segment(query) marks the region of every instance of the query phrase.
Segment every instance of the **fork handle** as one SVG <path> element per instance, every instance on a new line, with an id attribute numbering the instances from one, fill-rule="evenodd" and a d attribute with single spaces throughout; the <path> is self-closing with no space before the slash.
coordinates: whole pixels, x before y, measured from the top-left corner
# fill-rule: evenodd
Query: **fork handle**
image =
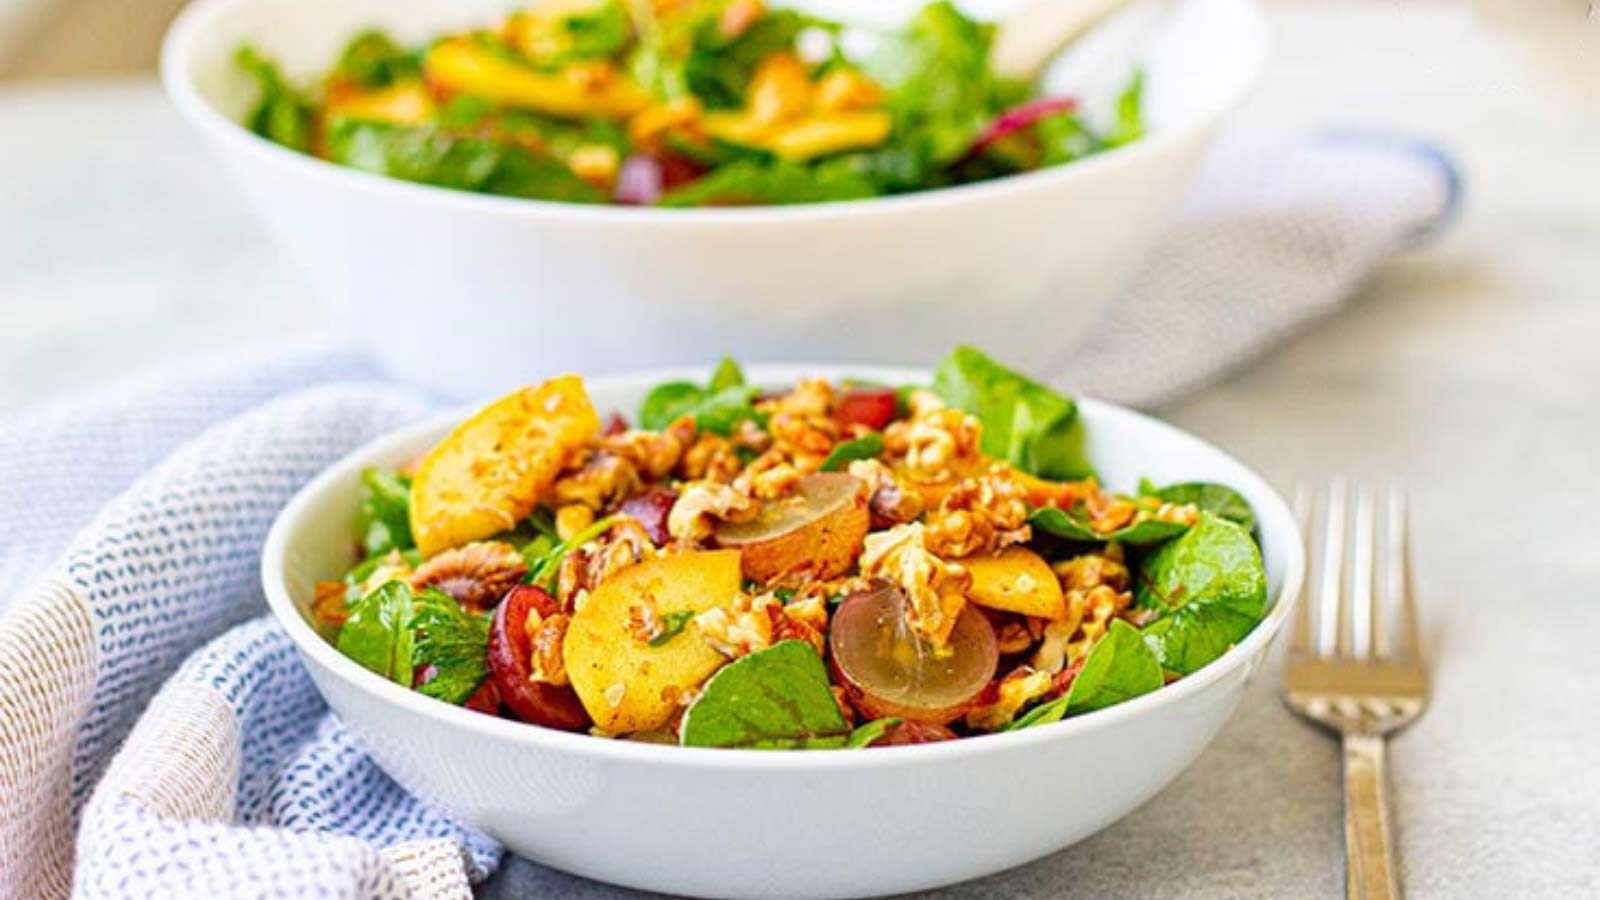
<path id="1" fill-rule="evenodd" d="M 1395 872 L 1386 791 L 1386 742 L 1382 736 L 1366 734 L 1346 734 L 1343 739 L 1345 808 L 1345 837 L 1347 864 L 1347 900 L 1397 900 L 1402 896 Z"/>

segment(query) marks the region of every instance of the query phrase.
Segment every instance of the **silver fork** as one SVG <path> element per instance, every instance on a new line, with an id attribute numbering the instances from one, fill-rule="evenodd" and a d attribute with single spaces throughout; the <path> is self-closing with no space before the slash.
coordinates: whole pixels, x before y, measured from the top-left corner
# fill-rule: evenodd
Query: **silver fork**
<path id="1" fill-rule="evenodd" d="M 1410 574 L 1406 500 L 1401 484 L 1357 486 L 1352 510 L 1349 485 L 1343 479 L 1332 481 L 1319 504 L 1305 484 L 1297 489 L 1293 506 L 1307 542 L 1307 591 L 1293 626 L 1284 675 L 1283 698 L 1292 711 L 1340 735 L 1343 744 L 1347 898 L 1400 898 L 1386 797 L 1386 737 L 1416 720 L 1427 706 L 1429 685 L 1421 654 Z M 1320 507 L 1320 526 L 1313 537 L 1314 507 Z M 1398 609 L 1399 627 L 1390 624 Z"/>

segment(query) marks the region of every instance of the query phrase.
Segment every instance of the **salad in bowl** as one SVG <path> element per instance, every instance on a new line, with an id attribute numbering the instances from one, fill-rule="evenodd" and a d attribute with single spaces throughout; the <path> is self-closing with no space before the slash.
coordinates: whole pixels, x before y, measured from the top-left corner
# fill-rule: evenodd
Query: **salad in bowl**
<path id="1" fill-rule="evenodd" d="M 926 384 L 886 384 L 817 377 L 757 386 L 726 358 L 705 381 L 665 381 L 647 392 L 632 417 L 595 407 L 578 376 L 566 375 L 518 390 L 479 410 L 424 453 L 394 469 L 366 467 L 355 531 L 361 558 L 346 574 L 316 583 L 311 618 L 344 657 L 436 701 L 539 726 L 618 740 L 710 748 L 836 750 L 940 742 L 1049 726 L 1162 690 L 1200 671 L 1248 637 L 1269 611 L 1269 591 L 1253 505 L 1234 487 L 1203 481 L 1144 483 L 1124 494 L 1101 485 L 1084 454 L 1084 422 L 1074 401 L 965 346 L 952 352 Z"/>
<path id="2" fill-rule="evenodd" d="M 677 207 L 793 204 L 870 198 L 964 184 L 1065 164 L 1137 140 L 1143 132 L 1138 74 L 1127 84 L 1109 121 L 1091 124 L 1072 95 L 1042 94 L 1038 85 L 994 74 L 989 61 L 994 27 L 971 19 L 946 0 L 929 3 L 896 30 L 866 31 L 799 10 L 765 6 L 761 0 L 546 0 L 512 13 L 491 27 L 450 31 L 422 44 L 400 44 L 379 29 L 359 32 L 312 85 L 292 85 L 269 57 L 246 44 L 239 47 L 236 62 L 258 82 L 259 98 L 244 120 L 252 131 L 278 144 L 340 165 L 415 182 L 486 194 L 560 201 Z"/>

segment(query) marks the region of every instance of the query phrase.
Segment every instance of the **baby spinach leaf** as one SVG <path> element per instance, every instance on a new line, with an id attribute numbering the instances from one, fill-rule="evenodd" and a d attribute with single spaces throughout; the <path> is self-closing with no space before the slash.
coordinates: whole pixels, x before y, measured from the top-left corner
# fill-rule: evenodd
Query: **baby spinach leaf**
<path id="1" fill-rule="evenodd" d="M 649 430 L 663 430 L 681 416 L 688 415 L 694 417 L 697 428 L 728 436 L 743 419 L 762 420 L 753 406 L 760 388 L 745 383 L 742 371 L 734 360 L 724 356 L 705 388 L 688 381 L 667 382 L 656 386 L 647 395 L 641 406 L 639 417 L 640 427 Z"/>
<path id="2" fill-rule="evenodd" d="M 877 48 L 863 63 L 866 73 L 888 89 L 886 105 L 893 119 L 898 140 L 913 147 L 934 166 L 942 166 L 963 157 L 993 112 L 994 86 L 987 59 L 993 28 L 965 17 L 953 4 L 942 0 L 924 6 L 903 29 L 884 36 Z"/>
<path id="3" fill-rule="evenodd" d="M 846 469 L 851 461 L 876 458 L 883 450 L 883 440 L 881 435 L 875 432 L 855 439 L 842 442 L 835 446 L 821 464 L 820 471 L 829 472 Z"/>
<path id="4" fill-rule="evenodd" d="M 569 48 L 555 62 L 564 62 L 574 59 L 599 59 L 613 56 L 627 44 L 632 35 L 632 24 L 621 0 L 606 0 L 589 8 L 577 11 L 563 18 L 560 23 L 569 41 Z"/>
<path id="5" fill-rule="evenodd" d="M 1119 95 L 1116 102 L 1115 119 L 1106 143 L 1114 148 L 1137 140 L 1143 136 L 1144 130 L 1142 110 L 1143 100 L 1144 72 L 1140 69 L 1135 71 L 1129 83 Z"/>
<path id="6" fill-rule="evenodd" d="M 414 597 L 405 582 L 391 581 L 375 589 L 354 603 L 337 639 L 336 646 L 340 652 L 371 671 L 407 687 L 411 687 L 413 676 L 414 634 L 412 625 Z"/>
<path id="7" fill-rule="evenodd" d="M 688 709 L 682 722 L 681 741 L 684 746 L 761 748 L 766 749 L 830 746 L 841 746 L 851 731 L 830 689 L 827 672 L 817 651 L 805 641 L 788 640 L 751 654 L 725 666 L 707 681 L 700 697 Z"/>
<path id="8" fill-rule="evenodd" d="M 380 557 L 395 549 L 405 550 L 414 546 L 409 519 L 410 477 L 400 473 L 384 471 L 369 467 L 362 471 L 361 477 L 364 493 L 357 517 L 357 533 L 363 549 L 369 560 Z"/>
<path id="9" fill-rule="evenodd" d="M 460 136 L 429 126 L 407 126 L 340 118 L 332 123 L 328 137 L 329 159 L 335 162 L 372 173 L 445 188 L 518 197 L 586 203 L 604 203 L 607 194 L 579 177 L 561 161 L 517 146 L 481 137 Z"/>
<path id="10" fill-rule="evenodd" d="M 347 78 L 365 88 L 373 89 L 386 87 L 400 81 L 413 80 L 421 77 L 421 63 L 419 53 L 402 48 L 381 30 L 369 29 L 360 32 L 347 43 L 339 58 L 333 73 L 335 77 Z"/>
<path id="11" fill-rule="evenodd" d="M 639 424 L 642 429 L 656 431 L 663 430 L 693 407 L 705 397 L 705 390 L 688 381 L 674 381 L 658 385 L 649 392 L 642 403 L 639 415 Z"/>
<path id="12" fill-rule="evenodd" d="M 715 393 L 725 389 L 744 385 L 746 381 L 740 365 L 732 358 L 725 355 L 719 362 L 710 379 L 707 388 L 710 393 Z"/>
<path id="13" fill-rule="evenodd" d="M 932 390 L 952 406 L 974 414 L 982 425 L 982 448 L 985 453 L 1006 460 L 1024 471 L 1046 478 L 1075 479 L 1094 474 L 1082 451 L 1083 431 L 1074 400 L 1010 370 L 969 345 L 956 348 L 936 371 Z"/>
<path id="14" fill-rule="evenodd" d="M 862 748 L 870 746 L 873 742 L 883 737 L 889 729 L 900 724 L 901 720 L 897 718 L 883 718 L 867 722 L 855 728 L 846 739 L 842 746 L 848 749 Z"/>
<path id="15" fill-rule="evenodd" d="M 742 104 L 751 76 L 762 61 L 772 53 L 792 49 L 799 33 L 809 22 L 803 14 L 790 10 L 773 10 L 763 15 L 733 38 L 725 36 L 720 25 L 720 4 L 707 4 L 709 14 L 692 23 L 693 34 L 688 53 L 681 63 L 685 86 L 711 108 L 733 108 Z"/>
<path id="16" fill-rule="evenodd" d="M 487 644 L 490 625 L 488 617 L 466 612 L 456 600 L 441 591 L 430 589 L 417 596 L 412 624 L 415 634 L 413 666 L 431 665 L 435 671 L 433 677 L 418 688 L 421 693 L 458 705 L 465 702 L 479 687 L 487 676 Z"/>
<path id="17" fill-rule="evenodd" d="M 704 176 L 667 192 L 657 203 L 662 206 L 681 207 L 716 205 L 776 205 L 841 201 L 875 196 L 880 192 L 875 182 L 853 160 L 841 157 L 809 165 L 755 158 L 737 160 L 718 167 Z"/>
<path id="18" fill-rule="evenodd" d="M 1002 730 L 1012 731 L 1060 721 L 1065 716 L 1068 706 L 1068 696 L 1064 695 L 1044 703 L 1037 705 L 1024 714 L 1018 717 Z"/>
<path id="19" fill-rule="evenodd" d="M 246 119 L 246 126 L 254 133 L 286 147 L 303 152 L 309 152 L 314 118 L 314 107 L 310 100 L 287 83 L 274 63 L 249 44 L 243 44 L 235 52 L 235 64 L 255 80 L 259 93 L 257 103 Z"/>
<path id="20" fill-rule="evenodd" d="M 754 399 L 761 391 L 754 385 L 735 385 L 708 394 L 687 411 L 694 417 L 697 426 L 701 429 L 725 436 L 731 435 L 740 421 L 747 419 L 760 421 L 761 417 L 754 407 Z"/>
<path id="21" fill-rule="evenodd" d="M 1113 620 L 1107 632 L 1091 649 L 1065 697 L 1067 714 L 1074 715 L 1103 708 L 1158 689 L 1164 682 L 1161 664 L 1138 630 L 1121 620 Z"/>
<path id="22" fill-rule="evenodd" d="M 1117 541 L 1125 544 L 1137 546 L 1161 543 L 1187 531 L 1189 526 L 1182 523 L 1168 522 L 1151 519 L 1139 521 L 1107 534 L 1094 531 L 1087 516 L 1076 510 L 1070 512 L 1054 507 L 1043 507 L 1031 511 L 1028 522 L 1041 531 L 1070 540 L 1088 542 Z"/>
<path id="23" fill-rule="evenodd" d="M 1135 605 L 1156 611 L 1159 617 L 1143 629 L 1147 641 L 1166 670 L 1188 675 L 1215 659 L 1250 632 L 1266 613 L 1267 580 L 1257 545 L 1239 525 L 1206 511 L 1191 530 L 1148 555 L 1140 566 Z"/>
<path id="24" fill-rule="evenodd" d="M 1236 491 L 1224 485 L 1208 482 L 1184 482 L 1158 487 L 1148 480 L 1142 480 L 1139 491 L 1141 495 L 1155 497 L 1170 503 L 1182 505 L 1192 504 L 1203 511 L 1212 513 L 1237 524 L 1247 532 L 1254 533 L 1256 525 L 1256 518 L 1249 501 Z"/>

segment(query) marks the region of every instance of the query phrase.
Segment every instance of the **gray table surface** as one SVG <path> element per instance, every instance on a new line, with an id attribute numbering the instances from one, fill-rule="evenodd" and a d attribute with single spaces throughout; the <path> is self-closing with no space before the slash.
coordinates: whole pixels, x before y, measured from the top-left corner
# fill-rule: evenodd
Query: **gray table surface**
<path id="1" fill-rule="evenodd" d="M 1600 717 L 1600 658 L 1587 644 L 1600 630 L 1600 558 L 1591 532 L 1600 506 L 1600 390 L 1600 120 L 1578 114 L 1459 6 L 1291 4 L 1274 11 L 1278 46 L 1267 82 L 1238 121 L 1241 126 L 1312 127 L 1333 123 L 1406 129 L 1439 139 L 1457 153 L 1470 185 L 1461 225 L 1427 251 L 1389 265 L 1345 311 L 1223 382 L 1160 413 L 1234 451 L 1280 484 L 1334 473 L 1405 476 L 1414 491 L 1416 560 L 1437 689 L 1431 712 L 1393 745 L 1393 785 L 1404 878 L 1414 897 L 1600 896 Z M 15 409 L 174 355 L 308 331 L 315 304 L 300 278 L 266 239 L 222 175 L 147 83 L 0 91 L 0 410 Z M 1181 898 L 1337 896 L 1342 886 L 1340 803 L 1335 744 L 1282 711 L 1271 678 L 1259 679 L 1234 722 L 1186 774 L 1150 803 L 1099 835 L 1041 862 L 931 897 L 1135 896 Z M 610 898 L 628 893 L 512 860 L 482 893 L 490 897 Z"/>

